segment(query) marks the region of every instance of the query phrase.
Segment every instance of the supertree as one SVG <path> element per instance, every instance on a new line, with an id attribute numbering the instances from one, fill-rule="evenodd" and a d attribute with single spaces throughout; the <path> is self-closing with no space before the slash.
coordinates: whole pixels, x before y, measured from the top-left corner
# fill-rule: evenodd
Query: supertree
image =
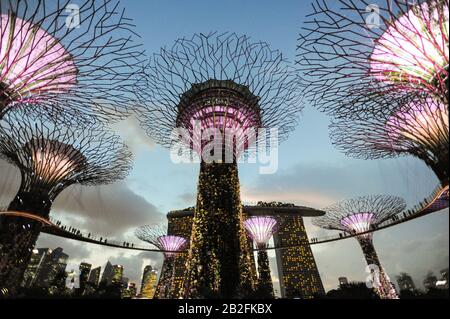
<path id="1" fill-rule="evenodd" d="M 143 110 L 141 116 L 142 124 L 152 138 L 164 146 L 170 147 L 178 144 L 180 133 L 186 147 L 194 150 L 201 159 L 196 206 L 183 297 L 236 297 L 248 295 L 252 292 L 254 284 L 250 253 L 244 228 L 237 163 L 239 156 L 253 145 L 259 128 L 277 128 L 279 140 L 284 140 L 297 123 L 297 113 L 302 107 L 297 89 L 298 85 L 297 75 L 279 51 L 272 50 L 267 43 L 250 41 L 248 37 L 227 33 L 218 35 L 213 34 L 196 34 L 190 39 L 184 38 L 177 40 L 171 48 L 163 48 L 154 56 L 147 69 L 147 84 L 140 90 Z M 213 159 L 207 157 L 213 153 Z"/>
<path id="2" fill-rule="evenodd" d="M 96 114 L 95 119 L 117 119 L 126 115 L 132 107 L 134 96 L 132 92 L 138 75 L 142 69 L 143 53 L 133 29 L 131 22 L 120 8 L 118 0 L 6 0 L 0 2 L 0 119 L 10 110 L 20 107 L 37 109 L 53 116 L 59 116 L 67 114 L 71 117 Z M 93 120 L 93 117 L 85 116 L 85 120 Z"/>
<path id="3" fill-rule="evenodd" d="M 48 219 L 52 204 L 56 197 L 65 189 L 74 184 L 91 185 L 108 184 L 126 177 L 131 167 L 131 154 L 117 136 L 112 134 L 100 124 L 86 124 L 82 126 L 68 126 L 65 120 L 50 120 L 44 117 L 36 116 L 25 110 L 15 110 L 8 113 L 3 119 L 0 128 L 0 157 L 14 165 L 20 170 L 21 181 L 18 193 L 9 205 L 8 210 L 29 213 Z M 31 252 L 40 233 L 41 224 L 21 217 L 1 216 L 0 221 L 0 287 L 10 295 L 14 295 L 22 279 L 24 272 L 31 257 Z"/>
<path id="4" fill-rule="evenodd" d="M 257 291 L 259 292 L 261 297 L 270 298 L 274 298 L 273 284 L 270 270 L 268 254 L 266 250 L 268 242 L 276 230 L 277 222 L 275 218 L 267 216 L 254 216 L 245 220 L 244 225 L 248 233 L 255 243 L 258 250 L 258 275 L 259 273 Z"/>
<path id="5" fill-rule="evenodd" d="M 312 219 L 313 224 L 322 228 L 342 231 L 355 235 L 363 251 L 364 256 L 372 274 L 373 286 L 380 298 L 387 299 L 398 299 L 394 286 L 381 265 L 373 244 L 373 232 L 370 230 L 375 230 L 381 223 L 404 210 L 406 206 L 404 200 L 398 197 L 385 195 L 373 195 L 371 196 L 359 197 L 334 204 L 325 209 L 326 215 Z"/>
<path id="6" fill-rule="evenodd" d="M 409 94 L 426 93 L 444 105 L 448 105 L 449 67 L 449 0 L 406 1 L 402 0 L 380 0 L 376 1 L 356 0 L 340 0 L 331 2 L 316 0 L 300 35 L 298 49 L 298 63 L 304 75 L 303 87 L 305 94 L 311 102 L 326 112 L 335 116 L 349 116 L 358 111 L 364 112 L 383 109 L 391 105 L 379 102 L 386 94 L 390 94 L 391 99 L 395 100 Z"/>
<path id="7" fill-rule="evenodd" d="M 335 118 L 330 126 L 330 135 L 334 145 L 348 155 L 358 158 L 367 159 L 374 159 L 394 157 L 404 155 L 412 155 L 424 161 L 434 172 L 439 179 L 441 184 L 445 186 L 449 184 L 449 119 L 448 106 L 428 96 L 405 100 L 402 106 L 393 111 L 386 108 L 383 112 L 378 112 L 377 116 L 369 115 L 351 118 Z"/>
<path id="8" fill-rule="evenodd" d="M 174 273 L 175 269 L 174 264 L 177 253 L 183 249 L 187 243 L 187 240 L 181 236 L 167 235 L 167 225 L 144 225 L 135 230 L 135 234 L 137 238 L 153 245 L 164 252 L 164 265 L 161 271 L 160 278 L 154 296 L 155 299 L 170 299 L 176 296 L 173 285 Z"/>

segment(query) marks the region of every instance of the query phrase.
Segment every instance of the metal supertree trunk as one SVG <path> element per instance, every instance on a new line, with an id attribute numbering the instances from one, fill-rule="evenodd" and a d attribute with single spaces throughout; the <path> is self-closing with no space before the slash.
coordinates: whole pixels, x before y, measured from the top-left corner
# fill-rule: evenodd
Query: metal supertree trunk
<path id="1" fill-rule="evenodd" d="M 8 110 L 20 108 L 37 111 L 53 117 L 67 116 L 94 120 L 89 115 L 95 115 L 104 120 L 111 120 L 124 117 L 132 109 L 135 98 L 133 90 L 144 59 L 143 51 L 133 30 L 132 21 L 126 17 L 117 0 L 6 0 L 0 2 L 0 120 Z"/>
<path id="2" fill-rule="evenodd" d="M 373 243 L 372 236 L 361 236 L 357 237 L 358 242 L 362 249 L 367 265 L 373 265 L 370 268 L 373 280 L 372 284 L 378 295 L 383 299 L 399 299 L 395 289 L 394 285 L 386 273 L 380 262 L 377 254 L 374 247 Z"/>
<path id="3" fill-rule="evenodd" d="M 153 299 L 173 299 L 177 294 L 174 288 L 174 273 L 175 269 L 174 267 L 176 259 L 178 255 L 177 252 L 181 251 L 186 246 L 187 240 L 181 236 L 167 235 L 167 225 L 144 225 L 135 230 L 135 234 L 137 238 L 153 245 L 163 251 L 164 251 L 164 263 Z"/>
<path id="4" fill-rule="evenodd" d="M 322 228 L 342 231 L 353 234 L 359 234 L 356 237 L 361 247 L 368 266 L 373 272 L 373 286 L 380 298 L 387 299 L 398 299 L 394 286 L 390 281 L 379 260 L 372 242 L 372 233 L 360 234 L 372 230 L 376 229 L 378 225 L 403 211 L 406 206 L 404 200 L 398 197 L 385 195 L 374 195 L 372 196 L 359 197 L 345 201 L 340 202 L 325 208 L 326 214 L 322 216 L 313 219 L 313 224 Z"/>
<path id="5" fill-rule="evenodd" d="M 48 219 L 53 200 L 65 189 L 74 184 L 91 185 L 106 184 L 125 178 L 131 167 L 131 155 L 119 139 L 103 127 L 96 124 L 85 126 L 69 127 L 64 119 L 51 121 L 39 116 L 35 116 L 24 110 L 20 111 L 10 111 L 4 118 L 0 127 L 0 157 L 14 165 L 21 171 L 21 183 L 18 193 L 10 204 L 7 210 L 31 213 Z M 41 229 L 41 224 L 35 221 L 31 221 L 18 217 L 9 217 L 1 216 L 0 221 L 0 286 L 7 295 L 14 295 L 21 281 L 33 248 Z"/>
<path id="6" fill-rule="evenodd" d="M 313 10 L 307 17 L 299 37 L 298 54 L 298 63 L 304 76 L 303 87 L 307 98 L 320 109 L 335 116 L 351 116 L 356 112 L 377 111 L 390 105 L 383 102 L 385 94 L 391 94 L 391 102 L 411 94 L 424 93 L 448 105 L 449 65 L 449 0 L 408 1 L 398 0 L 380 0 L 376 1 L 358 0 L 340 0 L 336 1 L 316 0 L 313 4 Z"/>
<path id="7" fill-rule="evenodd" d="M 201 159 L 197 201 L 186 274 L 186 286 L 180 294 L 185 297 L 242 297 L 251 294 L 254 286 L 250 255 L 244 230 L 237 161 L 242 152 L 249 148 L 258 128 L 277 128 L 280 140 L 284 140 L 297 123 L 297 114 L 302 108 L 298 91 L 298 79 L 292 67 L 285 61 L 280 52 L 271 50 L 268 44 L 260 42 L 253 43 L 246 37 L 227 33 L 219 35 L 214 34 L 196 34 L 190 39 L 178 39 L 171 48 L 162 48 L 159 54 L 155 54 L 147 69 L 147 83 L 139 81 L 143 112 L 140 117 L 149 135 L 162 145 L 172 147 L 180 132 L 184 133 L 185 148 L 194 150 Z M 208 144 L 198 138 L 209 130 L 225 134 L 230 131 L 235 137 L 230 144 L 227 140 L 215 140 L 214 159 L 206 161 L 204 155 L 208 150 Z"/>

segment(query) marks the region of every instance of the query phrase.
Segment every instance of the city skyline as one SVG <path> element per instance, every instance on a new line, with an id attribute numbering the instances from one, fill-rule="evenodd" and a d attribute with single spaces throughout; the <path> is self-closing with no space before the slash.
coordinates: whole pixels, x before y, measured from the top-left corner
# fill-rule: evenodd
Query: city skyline
<path id="1" fill-rule="evenodd" d="M 156 289 L 157 278 L 159 278 L 160 271 L 151 265 L 144 265 L 141 277 L 136 279 L 136 281 L 131 280 L 128 276 L 127 268 L 120 264 L 114 265 L 108 260 L 105 264 L 98 265 L 90 264 L 88 260 L 84 260 L 77 264 L 71 262 L 70 255 L 66 254 L 63 247 L 55 247 L 54 249 L 45 247 L 40 247 L 35 249 L 33 253 L 41 260 L 37 263 L 32 261 L 28 269 L 32 269 L 36 275 L 36 270 L 43 266 L 43 256 L 47 255 L 51 255 L 54 251 L 61 255 L 65 264 L 65 270 L 66 274 L 74 270 L 71 269 L 78 266 L 80 270 L 75 273 L 80 277 L 80 284 L 82 275 L 81 266 L 90 267 L 85 281 L 91 282 L 91 275 L 95 272 L 99 279 L 95 286 L 98 286 L 104 279 L 103 275 L 113 277 L 113 273 L 105 275 L 105 271 L 108 265 L 113 269 L 119 267 L 122 269 L 121 273 L 122 283 L 126 282 L 125 289 L 132 285 L 139 293 L 135 296 L 140 297 L 149 298 L 142 295 L 142 285 L 147 277 L 146 273 L 156 274 L 154 285 L 154 289 Z M 403 272 L 393 277 L 392 280 L 398 291 L 407 290 L 414 291 L 415 289 L 424 290 L 428 289 L 426 282 L 432 280 L 431 285 L 437 286 L 442 285 L 448 288 L 448 266 L 438 271 L 428 271 L 420 277 L 416 278 L 412 276 L 407 272 Z M 336 287 L 332 287 L 328 290 L 336 289 L 344 285 L 361 282 L 350 277 L 342 276 L 335 278 Z M 40 279 L 33 278 L 31 281 L 29 275 L 26 275 L 22 285 L 29 287 L 33 286 L 40 287 L 47 279 L 41 275 Z M 279 287 L 275 287 L 275 295 L 280 298 L 281 296 Z M 97 273 L 99 267 L 101 270 Z"/>

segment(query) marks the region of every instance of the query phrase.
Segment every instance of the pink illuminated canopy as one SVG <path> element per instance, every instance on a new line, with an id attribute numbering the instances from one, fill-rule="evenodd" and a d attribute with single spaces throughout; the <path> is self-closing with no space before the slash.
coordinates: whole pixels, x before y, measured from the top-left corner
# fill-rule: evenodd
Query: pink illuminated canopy
<path id="1" fill-rule="evenodd" d="M 34 172 L 41 180 L 47 183 L 56 183 L 62 181 L 67 176 L 77 170 L 79 166 L 84 164 L 86 160 L 84 156 L 77 150 L 70 145 L 68 145 L 56 141 L 46 140 L 34 140 L 26 146 L 31 148 L 30 153 L 33 166 Z"/>
<path id="2" fill-rule="evenodd" d="M 352 231 L 354 231 L 358 233 L 368 231 L 370 230 L 374 217 L 374 213 L 354 213 L 356 214 L 349 215 L 341 219 L 340 224 Z"/>
<path id="3" fill-rule="evenodd" d="M 10 101 L 29 102 L 37 102 L 42 95 L 47 93 L 57 94 L 66 92 L 77 83 L 77 69 L 71 56 L 59 42 L 49 34 L 40 28 L 11 14 L 0 14 L 0 83 L 5 90 L 2 95 L 6 95 Z"/>
<path id="4" fill-rule="evenodd" d="M 179 251 L 186 243 L 187 242 L 185 238 L 179 236 L 167 235 L 163 235 L 165 236 L 161 236 L 157 239 L 160 246 L 159 248 L 166 251 L 175 252 Z M 171 256 L 174 254 L 170 253 L 166 253 L 166 256 Z"/>
<path id="5" fill-rule="evenodd" d="M 247 219 L 244 223 L 246 229 L 251 237 L 256 243 L 258 245 L 267 244 L 267 243 L 275 231 L 275 229 L 277 222 L 275 218 L 266 216 L 254 216 Z"/>
<path id="6" fill-rule="evenodd" d="M 240 110 L 230 105 L 224 106 L 217 105 L 201 108 L 190 117 L 190 132 L 193 142 L 193 149 L 200 153 L 202 146 L 201 134 L 205 134 L 208 132 L 216 132 L 221 134 L 223 138 L 223 143 L 229 142 L 230 145 L 226 144 L 229 148 L 235 145 L 237 150 L 245 150 L 249 145 L 249 141 L 255 138 L 256 130 L 258 127 L 254 120 L 254 116 Z M 227 141 L 227 137 L 235 139 L 234 144 L 233 145 L 231 140 Z"/>
<path id="7" fill-rule="evenodd" d="M 389 137 L 393 142 L 403 138 L 420 145 L 427 145 L 431 143 L 448 143 L 449 128 L 448 107 L 441 102 L 435 100 L 428 96 L 424 101 L 418 100 L 407 105 L 392 116 L 386 123 L 386 130 Z"/>
<path id="8" fill-rule="evenodd" d="M 421 86 L 433 89 L 437 85 L 445 88 L 445 80 L 448 76 L 449 54 L 449 14 L 448 1 L 427 1 L 414 7 L 402 16 L 389 24 L 385 32 L 378 40 L 370 58 L 370 72 L 377 80 L 400 84 L 411 87 Z"/>

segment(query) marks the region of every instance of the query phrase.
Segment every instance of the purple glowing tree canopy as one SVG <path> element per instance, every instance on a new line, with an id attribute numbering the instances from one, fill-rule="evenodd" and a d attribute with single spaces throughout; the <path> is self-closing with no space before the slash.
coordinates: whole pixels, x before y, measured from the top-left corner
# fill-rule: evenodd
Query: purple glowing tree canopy
<path id="1" fill-rule="evenodd" d="M 419 85 L 434 93 L 444 92 L 449 89 L 445 87 L 445 81 L 448 77 L 449 55 L 449 13 L 448 2 L 440 1 L 426 1 L 411 8 L 397 19 L 389 23 L 385 32 L 377 41 L 370 58 L 370 74 L 379 81 L 383 81 L 401 84 L 407 88 L 414 89 Z"/>
<path id="2" fill-rule="evenodd" d="M 133 90 L 142 70 L 144 54 L 130 21 L 119 7 L 119 0 L 33 0 L 1 1 L 0 10 L 0 120 L 9 110 L 21 107 L 41 112 L 52 117 L 65 115 L 69 118 L 92 121 L 95 119 L 112 120 L 124 117 L 134 108 L 135 95 Z"/>
<path id="3" fill-rule="evenodd" d="M 351 215 L 343 217 L 340 221 L 343 226 L 352 231 L 357 233 L 369 231 L 370 230 L 372 223 L 373 218 L 374 220 L 374 214 L 372 213 L 356 213 Z"/>
<path id="4" fill-rule="evenodd" d="M 298 88 L 299 79 L 293 67 L 288 63 L 280 52 L 272 49 L 265 42 L 253 42 L 247 37 L 229 33 L 219 34 L 194 34 L 190 39 L 186 38 L 178 39 L 170 48 L 162 48 L 159 53 L 154 55 L 146 70 L 146 81 L 138 82 L 143 87 L 137 90 L 144 111 L 141 118 L 142 125 L 150 136 L 163 146 L 171 147 L 180 134 L 174 130 L 179 129 L 189 132 L 188 137 L 183 139 L 186 145 L 198 153 L 204 146 L 199 136 L 213 131 L 234 136 L 233 151 L 235 145 L 237 155 L 251 145 L 257 130 L 261 128 L 277 128 L 279 140 L 284 140 L 297 123 L 299 113 L 303 107 Z M 232 146 L 222 139 L 222 146 L 228 149 Z"/>
<path id="5" fill-rule="evenodd" d="M 259 99 L 251 94 L 247 87 L 235 83 L 231 81 L 224 81 L 210 80 L 200 84 L 194 84 L 192 89 L 182 95 L 180 104 L 178 105 L 179 113 L 176 122 L 178 128 L 186 128 L 191 138 L 186 139 L 187 145 L 200 155 L 205 146 L 210 140 L 201 137 L 203 133 L 215 137 L 214 142 L 219 144 L 220 148 L 225 147 L 229 149 L 236 146 L 235 153 L 238 154 L 248 148 L 256 139 L 256 130 L 261 127 L 261 121 L 260 108 L 258 104 Z"/>
<path id="6" fill-rule="evenodd" d="M 277 222 L 275 218 L 267 216 L 254 216 L 245 220 L 244 225 L 250 236 L 255 242 L 259 246 L 266 245 L 276 230 Z"/>
<path id="7" fill-rule="evenodd" d="M 187 244 L 187 240 L 183 237 L 174 235 L 167 235 L 167 225 L 163 224 L 157 225 L 145 225 L 140 227 L 136 229 L 135 234 L 137 238 L 153 245 L 159 249 L 163 251 L 166 258 L 170 258 L 175 256 L 176 252 L 178 252 Z"/>
<path id="8" fill-rule="evenodd" d="M 448 104 L 449 66 L 449 0 L 406 1 L 402 0 L 383 0 L 373 3 L 363 0 L 339 0 L 331 2 L 323 0 L 315 0 L 313 6 L 313 12 L 309 14 L 299 38 L 298 53 L 298 63 L 303 76 L 302 88 L 306 98 L 323 111 L 337 117 L 351 117 L 387 109 L 392 110 L 399 105 L 398 101 L 416 94 L 427 94 L 434 98 Z M 384 98 L 389 94 L 389 99 Z"/>
<path id="9" fill-rule="evenodd" d="M 0 43 L 0 83 L 6 88 L 3 94 L 6 100 L 21 103 L 36 103 L 46 93 L 65 93 L 77 83 L 77 69 L 71 56 L 57 39 L 35 25 L 18 18 L 11 11 L 9 15 L 5 14 L 0 14 L 0 28 L 1 32 Z"/>
<path id="10" fill-rule="evenodd" d="M 324 209 L 327 213 L 323 216 L 317 217 L 313 219 L 313 224 L 326 229 L 338 230 L 350 233 L 363 233 L 368 231 L 397 214 L 401 212 L 405 209 L 406 205 L 405 201 L 401 198 L 388 195 L 373 195 L 371 196 L 364 196 L 339 202 Z M 371 236 L 371 233 L 367 234 L 362 234 L 363 237 Z"/>
<path id="11" fill-rule="evenodd" d="M 402 146 L 401 140 L 407 140 L 413 145 L 433 148 L 431 144 L 441 141 L 441 143 L 448 143 L 449 126 L 448 113 L 448 106 L 444 105 L 441 101 L 437 101 L 427 96 L 424 100 L 411 102 L 407 104 L 390 117 L 387 121 L 385 126 L 386 132 L 395 147 L 395 145 Z"/>
<path id="12" fill-rule="evenodd" d="M 24 109 L 17 109 L 7 113 L 2 120 L 0 128 L 0 157 L 17 167 L 21 173 L 21 189 L 37 194 L 40 190 L 54 198 L 67 187 L 74 184 L 91 185 L 109 184 L 126 177 L 131 169 L 132 165 L 132 154 L 118 136 L 101 123 L 91 123 L 83 126 L 75 125 L 70 125 L 63 119 L 59 118 L 51 119 L 28 112 Z"/>
<path id="13" fill-rule="evenodd" d="M 411 155 L 416 157 L 423 161 L 432 169 L 443 185 L 447 185 L 449 177 L 448 163 L 449 153 L 449 117 L 448 106 L 438 99 L 433 99 L 428 95 L 399 101 L 400 105 L 392 110 L 387 109 L 381 110 L 375 115 L 368 115 L 350 119 L 344 118 L 332 119 L 330 135 L 334 145 L 348 155 L 356 158 L 369 159 L 389 158 L 398 156 Z"/>
<path id="14" fill-rule="evenodd" d="M 186 243 L 187 242 L 185 238 L 178 236 L 169 235 L 165 235 L 163 236 L 159 236 L 157 240 L 159 244 L 159 248 L 163 250 L 165 250 L 169 252 L 178 252 Z"/>

